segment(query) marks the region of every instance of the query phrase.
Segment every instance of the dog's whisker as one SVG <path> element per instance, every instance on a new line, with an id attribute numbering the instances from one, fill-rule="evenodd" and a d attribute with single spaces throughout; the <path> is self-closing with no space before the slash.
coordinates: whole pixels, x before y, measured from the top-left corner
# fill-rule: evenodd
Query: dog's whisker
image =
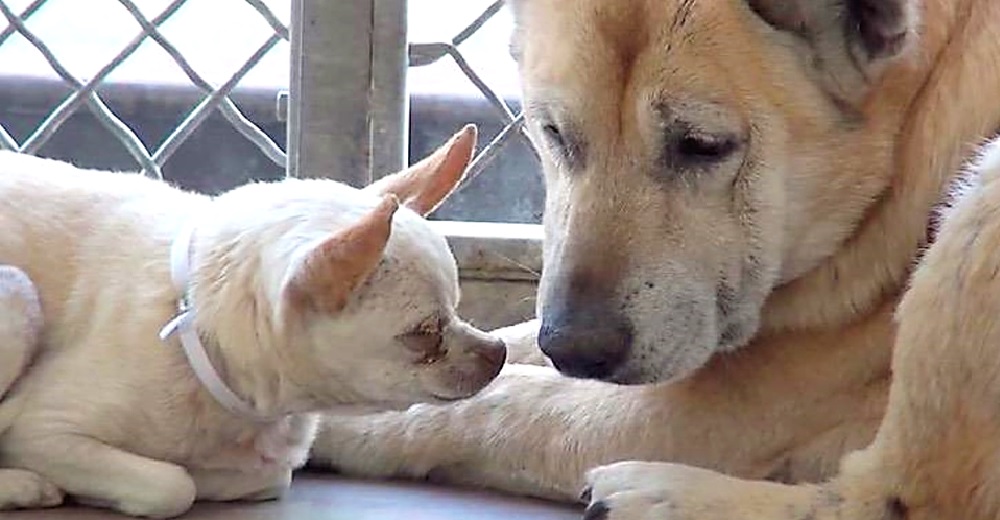
<path id="1" fill-rule="evenodd" d="M 521 262 L 520 262 L 500 253 L 493 252 L 496 256 L 525 272 L 535 277 L 540 279 L 541 273 L 535 270 Z"/>

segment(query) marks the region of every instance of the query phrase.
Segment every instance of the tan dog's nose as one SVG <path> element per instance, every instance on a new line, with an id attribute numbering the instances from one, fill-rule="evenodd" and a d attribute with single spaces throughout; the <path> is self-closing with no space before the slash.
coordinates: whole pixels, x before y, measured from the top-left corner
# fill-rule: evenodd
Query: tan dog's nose
<path id="1" fill-rule="evenodd" d="M 602 308 L 575 307 L 571 309 L 559 309 L 560 312 L 550 312 L 544 315 L 538 339 L 540 348 L 558 370 L 565 375 L 572 377 L 603 380 L 612 377 L 617 369 L 626 361 L 631 347 L 633 334 L 630 324 L 623 318 Z"/>

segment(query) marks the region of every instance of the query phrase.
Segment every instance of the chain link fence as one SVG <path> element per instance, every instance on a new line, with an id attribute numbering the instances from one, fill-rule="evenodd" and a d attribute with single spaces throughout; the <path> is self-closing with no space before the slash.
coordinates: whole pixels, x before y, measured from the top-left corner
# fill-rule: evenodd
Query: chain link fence
<path id="1" fill-rule="evenodd" d="M 8 24 L 0 33 L 0 46 L 17 33 L 35 48 L 71 92 L 19 143 L 0 121 L 0 148 L 31 154 L 37 153 L 75 113 L 87 108 L 147 176 L 163 179 L 162 168 L 176 151 L 215 110 L 273 163 L 303 176 L 329 176 L 359 185 L 405 165 L 407 125 L 406 68 L 424 67 L 450 59 L 487 102 L 504 127 L 484 144 L 474 159 L 464 186 L 478 176 L 513 139 L 520 139 L 534 151 L 523 127 L 523 120 L 481 76 L 462 52 L 462 44 L 472 37 L 504 7 L 504 0 L 495 0 L 452 37 L 436 41 L 408 42 L 405 21 L 406 0 L 292 0 L 292 32 L 300 28 L 303 34 L 293 34 L 262 0 L 242 0 L 259 14 L 272 31 L 226 81 L 214 85 L 203 77 L 160 29 L 190 0 L 172 0 L 153 17 L 147 17 L 134 0 L 114 0 L 138 23 L 138 32 L 114 57 L 89 78 L 76 77 L 43 39 L 29 28 L 29 21 L 51 0 L 35 0 L 17 12 L 8 0 L 0 0 L 0 10 Z M 203 96 L 164 139 L 151 148 L 142 142 L 128 122 L 117 116 L 97 91 L 107 78 L 144 44 L 151 41 L 161 48 Z M 301 118 L 290 115 L 288 153 L 245 116 L 229 95 L 244 77 L 283 39 L 293 44 L 291 95 L 282 96 L 281 103 L 299 103 Z M 327 157 L 298 172 L 294 164 L 303 142 L 316 138 L 314 149 L 324 146 Z M 321 63 L 314 58 L 315 72 L 295 71 L 311 65 L 295 52 L 334 55 Z M 352 133 L 344 115 L 360 112 L 368 128 Z M 313 39 L 305 32 L 334 33 L 339 29 L 353 25 L 358 34 L 327 34 Z M 343 135 L 327 136 L 313 122 L 316 117 L 326 117 L 325 128 Z M 348 147 L 329 147 L 324 141 L 335 137 L 351 141 Z M 343 60 L 346 55 L 364 56 L 367 62 L 353 62 L 368 70 L 361 70 Z M 368 156 L 352 162 L 333 160 L 330 154 Z M 338 82 L 343 76 L 362 85 L 353 92 Z M 368 48 L 358 41 L 359 34 L 368 32 Z M 368 169 L 360 178 L 354 170 Z"/>
<path id="2" fill-rule="evenodd" d="M 78 110 L 88 108 L 101 124 L 128 152 L 145 174 L 163 180 L 162 168 L 174 153 L 212 112 L 218 110 L 233 127 L 272 161 L 284 168 L 287 161 L 286 153 L 258 127 L 246 118 L 229 96 L 232 91 L 254 66 L 282 40 L 289 40 L 289 28 L 260 0 L 244 0 L 261 15 L 273 31 L 232 75 L 220 85 L 212 85 L 196 72 L 184 55 L 162 34 L 160 28 L 186 4 L 189 0 L 172 0 L 157 16 L 147 18 L 133 0 L 116 0 L 135 20 L 140 28 L 139 33 L 111 60 L 89 79 L 83 80 L 74 76 L 44 41 L 28 28 L 28 22 L 49 0 L 35 0 L 20 12 L 15 12 L 6 1 L 0 0 L 0 9 L 8 24 L 0 33 L 0 47 L 14 34 L 19 34 L 37 50 L 56 74 L 72 89 L 72 93 L 50 112 L 27 138 L 18 143 L 0 122 L 0 148 L 31 154 L 36 153 Z M 132 128 L 109 108 L 97 91 L 106 78 L 139 49 L 145 41 L 153 41 L 162 48 L 185 74 L 192 84 L 204 93 L 203 99 L 192 108 L 170 134 L 151 151 L 136 135 Z"/>
<path id="3" fill-rule="evenodd" d="M 447 57 L 451 58 L 455 64 L 483 96 L 504 124 L 503 129 L 485 145 L 474 159 L 461 189 L 475 179 L 512 139 L 520 138 L 528 145 L 529 149 L 534 150 L 532 144 L 523 127 L 524 119 L 522 114 L 514 114 L 511 108 L 496 91 L 489 86 L 469 63 L 460 50 L 461 44 L 474 35 L 504 7 L 505 0 L 496 0 L 451 39 L 446 41 L 428 42 L 410 42 L 409 47 L 409 67 L 429 66 Z"/>

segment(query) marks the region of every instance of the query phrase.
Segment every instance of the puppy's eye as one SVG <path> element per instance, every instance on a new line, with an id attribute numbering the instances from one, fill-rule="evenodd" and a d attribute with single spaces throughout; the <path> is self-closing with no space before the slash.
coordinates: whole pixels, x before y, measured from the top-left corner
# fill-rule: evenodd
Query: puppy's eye
<path id="1" fill-rule="evenodd" d="M 739 148 L 739 142 L 735 136 L 728 134 L 701 134 L 689 133 L 679 137 L 674 146 L 678 156 L 685 161 L 700 162 L 719 162 L 728 158 Z"/>
<path id="2" fill-rule="evenodd" d="M 407 349 L 413 352 L 418 356 L 417 363 L 422 364 L 431 364 L 444 358 L 447 353 L 443 346 L 443 333 L 446 323 L 440 316 L 429 316 L 413 330 L 397 337 Z"/>
<path id="3" fill-rule="evenodd" d="M 419 356 L 417 360 L 417 364 L 431 364 L 444 358 L 447 352 L 443 348 L 443 335 L 439 332 L 417 331 L 413 332 L 402 335 L 398 338 L 406 348 Z"/>

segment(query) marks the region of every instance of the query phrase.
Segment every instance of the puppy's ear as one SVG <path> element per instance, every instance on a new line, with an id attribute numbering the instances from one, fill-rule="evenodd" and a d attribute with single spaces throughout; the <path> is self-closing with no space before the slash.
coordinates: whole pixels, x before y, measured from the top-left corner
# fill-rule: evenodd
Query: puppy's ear
<path id="1" fill-rule="evenodd" d="M 809 46 L 812 55 L 809 61 L 820 70 L 831 91 L 840 94 L 846 101 L 857 100 L 867 92 L 866 86 L 878 77 L 885 65 L 905 52 L 916 38 L 919 19 L 917 12 L 920 0 L 746 0 L 751 10 L 774 28 L 797 35 Z"/>
<path id="2" fill-rule="evenodd" d="M 366 187 L 364 191 L 396 195 L 404 205 L 419 214 L 425 216 L 435 210 L 460 183 L 471 160 L 477 144 L 477 130 L 475 125 L 467 125 L 431 154 L 403 171 L 385 177 Z"/>
<path id="3" fill-rule="evenodd" d="M 350 296 L 371 274 L 380 261 L 389 238 L 393 216 L 399 207 L 399 200 L 392 194 L 385 196 L 379 205 L 351 226 L 332 235 L 309 252 L 299 265 L 286 286 L 286 296 L 291 307 L 300 310 L 312 310 L 330 313 L 339 312 L 345 307 Z"/>

